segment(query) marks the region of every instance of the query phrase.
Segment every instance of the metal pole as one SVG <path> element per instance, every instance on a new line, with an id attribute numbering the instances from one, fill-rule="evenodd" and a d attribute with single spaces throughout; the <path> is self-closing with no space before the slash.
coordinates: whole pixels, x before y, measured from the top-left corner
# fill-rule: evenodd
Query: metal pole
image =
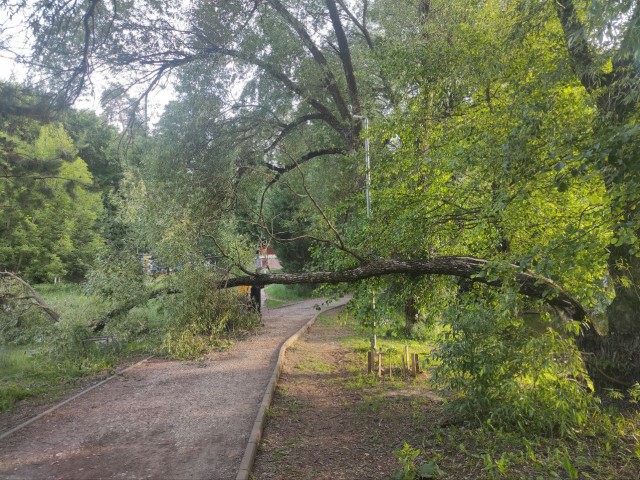
<path id="1" fill-rule="evenodd" d="M 369 120 L 368 122 L 368 117 L 364 116 L 357 115 L 353 115 L 353 118 L 363 120 L 363 124 L 365 132 L 365 185 L 366 207 L 366 214 L 368 219 L 372 218 L 371 217 L 371 201 L 370 196 L 371 178 L 370 155 Z"/>
<path id="2" fill-rule="evenodd" d="M 367 116 L 354 115 L 354 118 L 363 120 L 363 124 L 365 132 L 365 185 L 366 211 L 367 219 L 371 220 L 371 200 L 370 196 L 371 180 L 370 151 L 370 146 L 369 123 Z M 375 320 L 374 322 L 372 336 L 372 349 L 376 351 L 377 345 L 377 336 L 375 332 Z M 375 315 L 375 291 L 372 295 L 372 307 L 373 315 Z"/>
<path id="3" fill-rule="evenodd" d="M 365 139 L 365 154 L 366 176 L 366 208 L 367 218 L 370 219 L 371 217 L 371 202 L 370 195 L 371 179 L 370 156 L 369 124 L 368 117 L 364 117 Z"/>

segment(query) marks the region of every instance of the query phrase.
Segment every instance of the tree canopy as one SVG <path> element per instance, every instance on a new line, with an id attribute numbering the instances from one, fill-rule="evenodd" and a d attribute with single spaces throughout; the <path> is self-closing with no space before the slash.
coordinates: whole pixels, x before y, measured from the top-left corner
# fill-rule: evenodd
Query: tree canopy
<path id="1" fill-rule="evenodd" d="M 129 96 L 131 110 L 141 115 L 148 92 L 171 81 L 177 93 L 154 130 L 140 129 L 133 140 L 138 149 L 119 184 L 123 217 L 140 228 L 140 240 L 171 266 L 200 265 L 215 269 L 219 285 L 359 281 L 354 288 L 362 306 L 374 295 L 402 305 L 413 316 L 427 304 L 444 314 L 434 296 L 450 298 L 476 289 L 467 280 L 529 295 L 508 308 L 541 310 L 540 299 L 575 320 L 590 319 L 579 346 L 591 356 L 592 374 L 626 384 L 637 380 L 640 369 L 640 307 L 636 288 L 638 276 L 638 95 L 640 3 L 632 0 L 616 2 L 560 0 L 555 2 L 497 1 L 482 2 L 303 0 L 226 1 L 181 3 L 158 1 L 4 2 L 0 3 L 10 16 L 26 10 L 34 40 L 30 62 L 38 80 L 56 95 L 56 105 L 69 104 L 101 77 L 111 92 Z M 255 274 L 251 258 L 259 241 L 273 243 L 291 271 L 285 274 Z M 104 174 L 104 184 L 120 180 L 120 169 L 85 149 L 88 164 Z M 90 182 L 80 165 L 68 160 L 59 173 Z M 425 273 L 461 277 L 435 284 L 415 279 Z M 366 184 L 364 142 L 370 140 L 372 185 Z M 371 188 L 372 214 L 366 217 L 365 188 Z M 47 130 L 46 137 L 56 136 L 63 146 L 63 133 Z M 90 143 L 101 142 L 99 128 Z"/>

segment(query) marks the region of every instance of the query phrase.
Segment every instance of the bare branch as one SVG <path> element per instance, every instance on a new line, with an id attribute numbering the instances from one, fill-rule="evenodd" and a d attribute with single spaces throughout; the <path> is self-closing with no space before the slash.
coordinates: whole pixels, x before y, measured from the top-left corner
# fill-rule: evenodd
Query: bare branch
<path id="1" fill-rule="evenodd" d="M 15 281 L 22 286 L 25 290 L 29 292 L 31 299 L 33 299 L 36 306 L 37 306 L 41 309 L 50 317 L 53 322 L 58 322 L 60 319 L 60 314 L 54 311 L 38 293 L 25 281 L 19 276 L 15 274 L 8 271 L 1 271 L 0 276 L 8 277 Z"/>
<path id="2" fill-rule="evenodd" d="M 343 119 L 350 119 L 350 113 L 339 89 L 333 73 L 329 67 L 326 59 L 320 50 L 315 44 L 303 24 L 290 13 L 279 0 L 267 0 L 282 17 L 296 32 L 312 55 L 315 61 L 323 72 L 327 89 L 331 95 Z"/>

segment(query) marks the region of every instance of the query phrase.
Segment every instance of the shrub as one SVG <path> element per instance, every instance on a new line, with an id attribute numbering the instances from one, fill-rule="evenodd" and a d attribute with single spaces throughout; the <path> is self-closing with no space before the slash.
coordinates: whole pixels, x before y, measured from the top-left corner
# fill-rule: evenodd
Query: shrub
<path id="1" fill-rule="evenodd" d="M 434 377 L 440 386 L 451 390 L 453 397 L 448 406 L 464 418 L 473 418 L 500 428 L 548 434 L 570 435 L 579 430 L 586 429 L 599 410 L 597 400 L 592 394 L 592 387 L 578 350 L 569 335 L 562 335 L 553 327 L 549 315 L 544 319 L 546 327 L 531 329 L 517 312 L 514 296 L 497 293 L 480 292 L 476 291 L 458 299 L 448 312 L 442 347 L 437 354 L 441 362 Z"/>
<path id="2" fill-rule="evenodd" d="M 210 272 L 203 268 L 191 268 L 180 272 L 179 282 L 182 293 L 166 301 L 167 314 L 173 319 L 165 335 L 163 345 L 168 354 L 175 358 L 184 359 L 197 358 L 213 348 L 219 348 L 225 344 L 225 338 L 232 334 L 237 334 L 251 329 L 259 324 L 259 314 L 249 305 L 247 295 L 232 289 L 217 289 L 217 280 Z"/>

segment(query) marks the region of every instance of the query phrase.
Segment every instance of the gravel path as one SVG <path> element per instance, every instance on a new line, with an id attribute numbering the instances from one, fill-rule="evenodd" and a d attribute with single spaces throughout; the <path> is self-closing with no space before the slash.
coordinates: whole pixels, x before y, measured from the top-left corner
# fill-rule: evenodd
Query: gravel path
<path id="1" fill-rule="evenodd" d="M 238 343 L 228 351 L 214 354 L 200 362 L 175 362 L 153 359 L 134 368 L 0 441 L 0 478 L 5 479 L 153 479 L 233 479 L 239 466 L 260 403 L 277 359 L 279 346 L 318 312 L 314 307 L 321 300 L 310 300 L 277 309 L 263 311 L 264 326 L 254 335 Z M 330 308 L 345 302 L 336 302 Z"/>

